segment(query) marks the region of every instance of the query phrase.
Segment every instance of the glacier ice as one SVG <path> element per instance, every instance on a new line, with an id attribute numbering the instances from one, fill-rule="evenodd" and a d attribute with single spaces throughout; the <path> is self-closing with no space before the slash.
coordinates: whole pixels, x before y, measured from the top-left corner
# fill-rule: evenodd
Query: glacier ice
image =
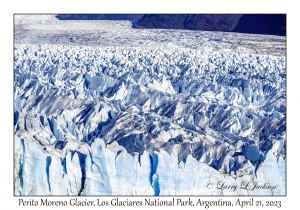
<path id="1" fill-rule="evenodd" d="M 14 83 L 14 121 L 15 127 L 14 150 L 14 185 L 15 195 L 285 195 L 286 155 L 286 94 L 285 37 L 200 31 L 131 29 L 129 21 L 61 21 L 47 17 L 15 18 Z M 276 187 L 248 189 L 219 189 L 223 184 L 242 186 L 248 183 Z M 211 189 L 207 188 L 208 181 L 216 185 Z"/>

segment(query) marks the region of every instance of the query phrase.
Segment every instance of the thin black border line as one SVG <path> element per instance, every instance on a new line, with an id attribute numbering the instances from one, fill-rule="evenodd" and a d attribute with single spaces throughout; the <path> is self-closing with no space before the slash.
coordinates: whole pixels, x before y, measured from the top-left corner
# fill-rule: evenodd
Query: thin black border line
<path id="1" fill-rule="evenodd" d="M 286 105 L 286 118 L 285 122 L 286 131 L 285 135 L 286 137 L 285 142 L 286 146 L 285 169 L 285 195 L 157 195 L 159 196 L 151 195 L 15 195 L 15 179 L 14 181 L 15 175 L 15 130 L 14 119 L 13 122 L 13 179 L 13 197 L 45 197 L 49 198 L 62 197 L 83 197 L 81 198 L 90 197 L 108 197 L 112 198 L 117 197 L 157 197 L 155 198 L 164 197 L 214 197 L 212 198 L 221 197 L 219 198 L 228 197 L 250 197 L 248 198 L 255 197 L 288 197 L 288 185 L 287 172 L 288 174 L 287 167 L 288 162 L 287 160 L 288 156 L 287 135 L 287 40 L 288 42 L 287 35 L 288 31 L 287 30 L 287 20 L 288 16 L 287 13 L 241 13 L 244 14 L 282 14 L 286 15 L 286 25 L 285 48 L 285 77 L 286 85 L 285 83 L 286 101 L 285 99 Z M 13 116 L 14 118 L 15 100 L 15 94 L 14 89 L 15 79 L 14 75 L 15 65 L 14 59 L 15 51 L 15 15 L 47 15 L 70 14 L 75 14 L 73 13 L 13 13 L 13 60 Z M 203 13 L 146 13 L 149 14 L 205 14 Z M 135 14 L 142 14 L 140 13 L 100 13 L 103 14 L 111 14 L 115 15 L 122 14 L 126 15 Z M 207 14 L 242 14 L 240 13 L 204 13 Z M 98 13 L 75 13 L 78 14 L 100 14 Z M 64 19 L 59 21 L 65 21 Z M 271 35 L 274 36 L 279 36 L 277 35 Z M 269 34 L 262 34 L 265 35 Z"/>

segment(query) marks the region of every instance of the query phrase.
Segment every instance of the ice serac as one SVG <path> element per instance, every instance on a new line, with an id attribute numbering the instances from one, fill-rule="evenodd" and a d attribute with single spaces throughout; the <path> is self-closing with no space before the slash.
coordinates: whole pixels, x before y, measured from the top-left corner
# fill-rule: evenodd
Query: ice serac
<path id="1" fill-rule="evenodd" d="M 65 166 L 63 165 L 63 161 L 59 156 L 53 155 L 51 159 L 51 164 L 49 168 L 49 184 L 51 188 L 51 194 L 54 195 L 68 195 L 69 193 L 68 189 L 69 185 L 68 177 L 67 176 L 67 172 Z"/>
<path id="2" fill-rule="evenodd" d="M 14 115 L 15 137 L 14 179 L 16 195 L 285 195 L 286 125 L 286 94 L 285 37 L 210 32 L 133 29 L 130 22 L 118 21 L 76 21 L 64 22 L 47 17 L 37 20 L 32 17 L 27 19 L 17 18 L 15 30 L 14 73 Z M 237 189 L 227 189 L 223 183 L 237 185 Z M 213 183 L 213 188 L 207 187 L 207 183 Z"/>
<path id="3" fill-rule="evenodd" d="M 141 155 L 136 154 L 134 155 L 127 153 L 125 149 L 115 144 L 113 149 L 108 148 L 107 149 L 102 139 L 96 139 L 92 146 L 86 162 L 86 179 L 84 191 L 86 195 L 153 195 L 153 190 L 150 181 L 150 155 L 146 152 Z"/>
<path id="4" fill-rule="evenodd" d="M 16 151 L 15 160 L 15 176 L 16 174 L 15 183 L 15 193 L 18 195 L 48 195 L 49 193 L 48 174 L 46 169 L 47 167 L 47 155 L 43 151 L 36 143 L 15 137 L 15 147 Z"/>

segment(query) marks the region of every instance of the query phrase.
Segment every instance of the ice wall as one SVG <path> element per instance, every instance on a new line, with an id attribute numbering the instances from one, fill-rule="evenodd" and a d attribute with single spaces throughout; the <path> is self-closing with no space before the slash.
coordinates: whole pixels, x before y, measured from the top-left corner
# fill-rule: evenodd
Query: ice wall
<path id="1" fill-rule="evenodd" d="M 178 163 L 175 156 L 164 151 L 155 152 L 153 156 L 146 151 L 142 154 L 128 154 L 125 149 L 117 144 L 106 146 L 103 140 L 97 138 L 85 155 L 75 150 L 67 150 L 64 159 L 57 153 L 50 153 L 43 149 L 34 142 L 16 137 L 15 138 L 15 194 L 18 195 L 285 195 L 285 161 L 281 159 L 278 162 L 271 150 L 268 154 L 266 159 L 258 169 L 256 174 L 233 177 L 219 172 L 206 164 L 201 163 L 190 155 L 185 160 Z M 208 185 L 212 182 L 214 186 Z M 257 187 L 254 185 L 257 181 Z"/>

